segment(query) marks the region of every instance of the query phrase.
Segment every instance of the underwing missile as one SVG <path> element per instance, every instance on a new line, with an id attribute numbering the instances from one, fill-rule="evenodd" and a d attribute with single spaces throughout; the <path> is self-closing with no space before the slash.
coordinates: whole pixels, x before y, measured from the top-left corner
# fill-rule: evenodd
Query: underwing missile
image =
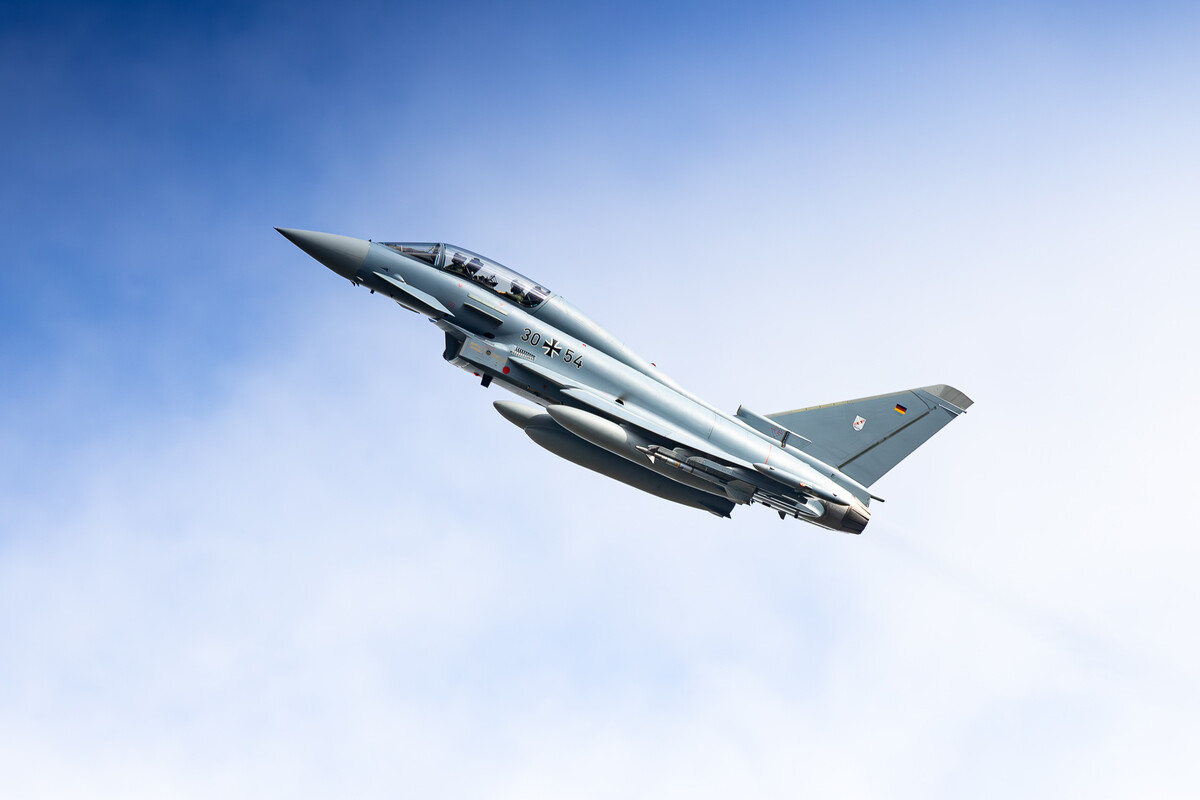
<path id="1" fill-rule="evenodd" d="M 806 480 L 798 475 L 769 464 L 755 464 L 754 468 L 764 475 L 825 501 L 836 504 L 847 505 L 855 501 L 848 492 L 842 493 L 832 489 L 821 486 L 811 479 Z"/>

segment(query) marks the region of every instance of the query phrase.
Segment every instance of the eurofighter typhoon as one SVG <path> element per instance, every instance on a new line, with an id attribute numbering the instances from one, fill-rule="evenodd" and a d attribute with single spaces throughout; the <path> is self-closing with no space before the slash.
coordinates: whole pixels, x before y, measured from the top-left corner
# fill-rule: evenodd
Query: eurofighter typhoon
<path id="1" fill-rule="evenodd" d="M 331 271 L 430 318 L 445 334 L 444 360 L 479 377 L 484 388 L 495 382 L 533 404 L 498 400 L 494 408 L 539 445 L 560 457 L 664 499 L 728 518 L 736 505 L 761 504 L 779 513 L 837 531 L 860 534 L 870 519 L 871 485 L 973 403 L 964 393 L 944 384 L 763 416 L 743 407 L 730 416 L 682 388 L 561 296 L 490 259 L 460 247 L 443 243 L 374 242 L 340 235 L 291 229 L 276 230 Z"/>

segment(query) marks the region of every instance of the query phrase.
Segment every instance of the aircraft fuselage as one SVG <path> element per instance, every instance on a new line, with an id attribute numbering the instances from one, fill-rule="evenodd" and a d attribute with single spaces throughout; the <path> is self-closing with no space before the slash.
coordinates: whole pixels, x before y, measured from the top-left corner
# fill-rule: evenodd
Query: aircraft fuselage
<path id="1" fill-rule="evenodd" d="M 495 382 L 544 408 L 545 412 L 508 401 L 494 404 L 503 416 L 524 429 L 534 441 L 558 455 L 659 496 L 726 516 L 735 504 L 762 503 L 785 515 L 858 534 L 869 519 L 870 491 L 853 478 L 788 442 L 809 440 L 742 408 L 736 417 L 720 411 L 684 389 L 564 299 L 528 279 L 480 255 L 449 244 L 379 243 L 328 234 L 280 229 L 289 239 L 341 276 L 428 317 L 445 333 L 444 359 L 478 376 L 485 387 Z"/>

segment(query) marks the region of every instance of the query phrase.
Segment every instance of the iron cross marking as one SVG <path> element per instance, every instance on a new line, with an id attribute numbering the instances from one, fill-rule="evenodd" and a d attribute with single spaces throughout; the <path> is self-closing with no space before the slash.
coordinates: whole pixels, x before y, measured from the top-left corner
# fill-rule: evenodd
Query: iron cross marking
<path id="1" fill-rule="evenodd" d="M 560 353 L 562 348 L 557 344 L 557 339 L 554 339 L 543 345 L 546 355 L 552 358 L 557 357 Z"/>

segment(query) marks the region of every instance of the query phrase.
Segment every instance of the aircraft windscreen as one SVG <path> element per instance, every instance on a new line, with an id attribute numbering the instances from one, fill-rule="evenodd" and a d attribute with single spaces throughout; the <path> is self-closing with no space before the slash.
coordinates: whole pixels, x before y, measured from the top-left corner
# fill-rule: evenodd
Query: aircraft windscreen
<path id="1" fill-rule="evenodd" d="M 527 308 L 533 308 L 541 304 L 550 294 L 550 290 L 497 263 L 470 251 L 451 245 L 446 245 L 446 256 L 443 267 L 446 271 L 464 276 Z"/>
<path id="2" fill-rule="evenodd" d="M 442 245 L 438 243 L 415 243 L 393 242 L 383 242 L 385 246 L 405 256 L 422 261 L 431 265 L 435 265 L 441 252 Z"/>

